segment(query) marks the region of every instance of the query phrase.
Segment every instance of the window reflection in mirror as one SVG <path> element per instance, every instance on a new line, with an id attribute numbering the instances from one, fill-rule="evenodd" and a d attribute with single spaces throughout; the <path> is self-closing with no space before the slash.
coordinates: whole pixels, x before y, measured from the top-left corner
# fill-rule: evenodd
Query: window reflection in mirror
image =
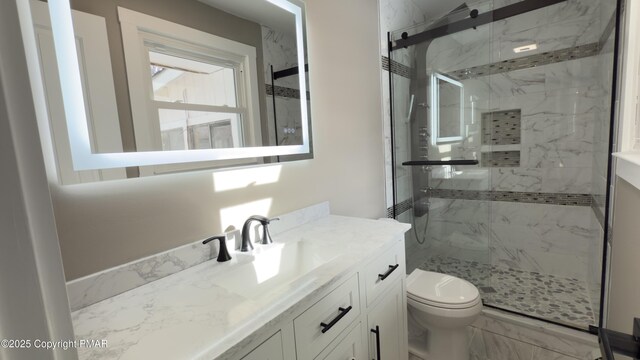
<path id="1" fill-rule="evenodd" d="M 185 110 L 158 109 L 159 123 L 162 140 L 162 150 L 212 149 L 238 147 L 243 145 L 242 137 L 241 112 L 237 105 L 236 73 L 240 69 L 224 64 L 215 65 L 204 61 L 200 61 L 149 51 L 150 68 L 153 99 L 160 108 L 162 103 L 177 103 L 184 104 Z M 224 106 L 237 113 L 220 113 L 189 110 L 191 104 L 193 108 L 203 108 L 194 105 Z"/>
<path id="2" fill-rule="evenodd" d="M 185 56 L 181 57 L 149 51 L 150 67 L 154 101 L 173 102 L 204 105 L 237 107 L 237 97 L 236 72 L 242 71 L 237 64 L 221 64 L 215 64 L 217 59 L 201 60 L 189 59 Z"/>
<path id="3" fill-rule="evenodd" d="M 193 150 L 235 148 L 250 146 L 261 146 L 263 142 L 262 133 L 270 131 L 267 123 L 261 117 L 260 96 L 265 97 L 266 90 L 261 92 L 258 74 L 260 70 L 258 51 L 260 27 L 256 25 L 253 33 L 256 42 L 252 45 L 206 33 L 192 28 L 120 7 L 118 13 L 121 25 L 136 144 L 138 150 L 156 151 L 161 150 Z M 178 148 L 175 141 L 166 148 L 162 138 L 162 132 L 182 130 L 184 139 L 182 147 Z"/>

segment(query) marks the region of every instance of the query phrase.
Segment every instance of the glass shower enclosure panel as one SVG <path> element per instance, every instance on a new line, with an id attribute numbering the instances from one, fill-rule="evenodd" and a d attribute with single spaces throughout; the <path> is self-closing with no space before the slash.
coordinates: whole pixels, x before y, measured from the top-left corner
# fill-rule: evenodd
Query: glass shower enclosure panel
<path id="1" fill-rule="evenodd" d="M 609 153 L 616 14 L 616 0 L 535 1 L 501 1 L 466 2 L 437 20 L 389 33 L 392 46 L 389 56 L 391 92 L 395 219 L 414 225 L 406 236 L 407 272 L 417 268 L 449 274 L 468 280 L 479 289 L 485 305 L 583 330 L 599 322 L 603 247 L 606 231 L 605 221 Z M 468 162 L 451 164 L 451 160 Z"/>
<path id="2" fill-rule="evenodd" d="M 490 189 L 490 172 L 480 166 L 482 150 L 492 147 L 481 143 L 482 113 L 491 108 L 490 84 L 467 78 L 459 71 L 469 67 L 491 62 L 493 57 L 491 46 L 492 25 L 488 24 L 453 35 L 442 37 L 392 51 L 390 55 L 394 144 L 396 219 L 414 225 L 406 237 L 407 269 L 409 273 L 417 268 L 449 274 L 463 278 L 482 288 L 490 286 L 490 202 L 477 195 Z M 446 16 L 428 25 L 399 30 L 390 34 L 392 40 L 404 38 L 467 16 L 471 9 L 463 7 L 454 10 Z M 446 165 L 449 160 L 476 160 L 476 165 Z M 476 5 L 473 9 L 491 9 L 491 2 Z M 417 161 L 417 166 L 402 165 L 408 161 Z M 420 161 L 430 161 L 434 165 L 421 165 Z"/>

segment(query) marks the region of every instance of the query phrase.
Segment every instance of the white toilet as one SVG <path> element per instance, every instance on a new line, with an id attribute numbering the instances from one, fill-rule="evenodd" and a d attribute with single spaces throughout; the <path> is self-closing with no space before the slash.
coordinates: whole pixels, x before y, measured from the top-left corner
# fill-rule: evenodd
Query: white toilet
<path id="1" fill-rule="evenodd" d="M 415 355 L 422 356 L 427 360 L 469 360 L 467 328 L 481 314 L 482 304 L 478 289 L 472 284 L 465 280 L 448 275 L 416 269 L 407 278 L 407 299 L 410 316 L 422 327 L 427 330 L 426 347 L 426 354 L 421 351 Z"/>

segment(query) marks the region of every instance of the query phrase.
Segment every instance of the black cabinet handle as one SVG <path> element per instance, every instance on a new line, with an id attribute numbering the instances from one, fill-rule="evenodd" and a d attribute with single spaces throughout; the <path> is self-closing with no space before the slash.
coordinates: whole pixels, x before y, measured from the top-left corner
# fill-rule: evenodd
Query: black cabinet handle
<path id="1" fill-rule="evenodd" d="M 381 356 L 380 337 L 380 331 L 379 326 L 375 326 L 377 327 L 374 329 L 369 330 L 376 335 L 376 359 L 371 359 L 374 360 L 381 360 Z"/>
<path id="2" fill-rule="evenodd" d="M 399 267 L 399 264 L 395 264 L 397 265 L 389 265 L 389 269 L 383 274 L 378 274 L 379 279 L 382 281 L 384 280 Z"/>
<path id="3" fill-rule="evenodd" d="M 319 323 L 322 328 L 323 326 L 322 333 L 326 333 L 329 330 L 339 321 L 352 309 L 352 306 L 349 306 L 346 308 L 339 307 L 340 314 L 335 318 L 328 324 L 327 324 L 323 322 Z"/>

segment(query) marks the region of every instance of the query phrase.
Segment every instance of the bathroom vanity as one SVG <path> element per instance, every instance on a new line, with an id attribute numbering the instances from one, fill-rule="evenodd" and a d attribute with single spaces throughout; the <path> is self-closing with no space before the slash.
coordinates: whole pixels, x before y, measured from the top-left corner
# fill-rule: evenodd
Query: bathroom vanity
<path id="1" fill-rule="evenodd" d="M 411 226 L 390 220 L 372 220 L 329 215 L 328 203 L 311 207 L 313 216 L 304 215 L 304 210 L 281 216 L 280 225 L 272 227 L 273 245 L 256 245 L 252 253 L 231 252 L 232 261 L 218 263 L 215 258 L 92 304 L 73 312 L 74 329 L 77 339 L 106 339 L 109 347 L 96 349 L 79 349 L 79 359 L 248 359 L 402 359 L 407 357 L 407 324 L 406 311 L 404 234 Z M 161 257 L 154 260 L 154 267 L 162 268 Z M 137 269 L 144 269 L 144 263 L 137 263 Z"/>

